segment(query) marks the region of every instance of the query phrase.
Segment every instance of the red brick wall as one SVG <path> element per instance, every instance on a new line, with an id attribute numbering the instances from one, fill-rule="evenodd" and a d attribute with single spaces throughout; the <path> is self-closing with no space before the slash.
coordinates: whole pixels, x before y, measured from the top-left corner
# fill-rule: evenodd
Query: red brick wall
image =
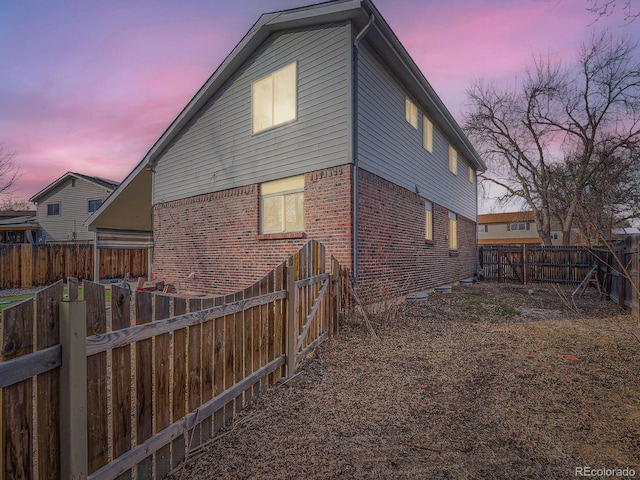
<path id="1" fill-rule="evenodd" d="M 419 195 L 389 182 L 371 173 L 360 170 L 359 175 L 358 281 L 362 295 L 378 299 L 386 294 L 397 295 L 423 290 L 473 276 L 476 262 L 476 228 L 474 222 L 458 215 L 458 252 L 450 252 L 445 236 L 449 233 L 448 210 L 433 203 L 433 243 L 425 242 L 425 199 Z"/>
<path id="2" fill-rule="evenodd" d="M 173 283 L 179 291 L 194 291 L 221 294 L 234 292 L 250 285 L 298 250 L 309 238 L 319 240 L 326 245 L 328 254 L 334 256 L 344 265 L 351 266 L 351 165 L 346 165 L 305 174 L 304 204 L 305 226 L 304 235 L 259 235 L 259 186 L 255 184 L 156 205 L 154 209 L 154 252 L 153 267 L 155 280 Z M 192 271 L 195 275 L 194 279 L 187 278 Z"/>

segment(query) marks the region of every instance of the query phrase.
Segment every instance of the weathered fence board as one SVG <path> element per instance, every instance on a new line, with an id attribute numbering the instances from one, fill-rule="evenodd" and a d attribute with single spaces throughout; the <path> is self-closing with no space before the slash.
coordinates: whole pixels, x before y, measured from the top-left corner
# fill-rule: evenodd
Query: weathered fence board
<path id="1" fill-rule="evenodd" d="M 3 424 L 0 439 L 0 478 L 58 478 L 73 475 L 94 479 L 133 478 L 141 478 L 160 479 L 184 462 L 190 450 L 211 438 L 264 389 L 293 372 L 297 363 L 326 337 L 337 322 L 333 281 L 344 277 L 336 271 L 326 275 L 323 247 L 312 240 L 299 252 L 257 282 L 238 293 L 217 298 L 187 298 L 140 291 L 134 293 L 132 306 L 129 290 L 113 285 L 107 305 L 104 285 L 83 281 L 83 301 L 62 302 L 62 282 L 36 294 L 35 307 L 32 300 L 7 308 L 3 314 L 1 372 L 19 363 L 24 366 L 0 386 L 0 415 Z M 294 327 L 288 328 L 287 313 L 294 313 Z M 82 325 L 88 336 L 77 335 Z"/>
<path id="2" fill-rule="evenodd" d="M 0 288 L 6 288 L 27 287 L 50 284 L 68 277 L 76 277 L 80 279 L 93 279 L 94 253 L 93 245 L 88 243 L 66 243 L 37 245 L 23 244 L 0 244 Z M 108 278 L 122 278 L 128 271 L 133 277 L 146 276 L 148 272 L 148 258 L 147 249 L 100 249 L 100 271 L 103 279 Z"/>

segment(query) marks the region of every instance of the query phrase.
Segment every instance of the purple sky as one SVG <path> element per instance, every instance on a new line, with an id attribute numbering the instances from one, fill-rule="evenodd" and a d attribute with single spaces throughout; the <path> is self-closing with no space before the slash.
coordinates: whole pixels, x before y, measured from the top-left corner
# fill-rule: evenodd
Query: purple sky
<path id="1" fill-rule="evenodd" d="M 27 199 L 69 170 L 122 181 L 262 13 L 311 4 L 313 0 L 137 0 L 26 0 L 22 1 L 0 0 L 0 145 L 15 154 L 14 159 L 23 173 L 11 198 Z M 374 0 L 375 4 L 453 115 L 459 120 L 464 109 L 465 91 L 471 81 L 482 76 L 512 83 L 536 53 L 554 53 L 570 59 L 594 28 L 610 27 L 615 33 L 640 39 L 640 19 L 624 27 L 622 12 L 599 20 L 586 10 L 591 0 Z"/>

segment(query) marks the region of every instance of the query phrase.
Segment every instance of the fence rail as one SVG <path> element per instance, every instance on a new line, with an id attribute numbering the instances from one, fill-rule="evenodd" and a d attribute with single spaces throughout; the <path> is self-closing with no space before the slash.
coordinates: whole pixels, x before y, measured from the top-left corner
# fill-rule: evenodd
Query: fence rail
<path id="1" fill-rule="evenodd" d="M 27 287 L 50 284 L 71 277 L 75 277 L 81 280 L 88 279 L 93 279 L 94 265 L 94 252 L 93 245 L 88 243 L 63 243 L 38 245 L 22 244 L 0 244 L 0 288 L 12 288 Z M 122 249 L 105 248 L 99 249 L 100 255 L 100 271 L 103 278 L 122 278 L 128 271 L 133 277 L 146 276 L 148 272 L 148 260 L 147 249 Z"/>
<path id="2" fill-rule="evenodd" d="M 331 259 L 331 272 L 325 272 L 325 249 L 313 240 L 262 279 L 238 293 L 216 298 L 186 298 L 142 291 L 134 292 L 132 307 L 129 291 L 113 284 L 107 309 L 104 286 L 84 280 L 82 301 L 63 301 L 62 281 L 37 292 L 35 298 L 5 309 L 2 314 L 0 364 L 0 478 L 79 478 L 98 479 L 131 478 L 160 479 L 183 462 L 191 449 L 210 439 L 264 388 L 291 374 L 307 352 L 336 331 L 345 275 L 335 259 Z"/>

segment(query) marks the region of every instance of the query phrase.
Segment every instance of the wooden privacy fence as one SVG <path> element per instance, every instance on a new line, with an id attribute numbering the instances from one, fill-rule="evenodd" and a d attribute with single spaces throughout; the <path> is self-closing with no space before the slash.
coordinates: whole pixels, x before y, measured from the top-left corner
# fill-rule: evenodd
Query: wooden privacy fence
<path id="1" fill-rule="evenodd" d="M 62 243 L 37 245 L 23 244 L 0 244 L 0 288 L 30 287 L 36 285 L 45 285 L 70 277 L 82 279 L 93 279 L 94 265 L 94 252 L 93 245 L 88 243 Z M 104 248 L 99 250 L 100 254 L 100 271 L 103 278 L 122 278 L 128 271 L 133 277 L 146 276 L 148 272 L 148 260 L 147 249 L 116 249 Z"/>
<path id="2" fill-rule="evenodd" d="M 517 282 L 526 284 L 533 282 L 549 282 L 565 284 L 579 284 L 593 266 L 596 259 L 592 251 L 584 247 L 576 246 L 534 246 L 530 245 L 510 246 L 499 245 L 495 246 L 479 246 L 479 262 L 484 274 L 485 279 L 501 282 Z"/>
<path id="3" fill-rule="evenodd" d="M 34 299 L 3 310 L 0 332 L 2 349 L 0 359 L 0 478 L 77 478 L 100 479 L 127 478 L 161 478 L 184 461 L 190 450 L 210 439 L 264 388 L 293 373 L 303 356 L 337 329 L 342 277 L 337 260 L 331 259 L 331 272 L 325 272 L 325 249 L 313 240 L 262 279 L 239 293 L 216 298 L 186 298 L 142 291 L 134 292 L 132 309 L 128 290 L 112 285 L 108 306 L 103 285 L 84 281 L 82 301 L 63 301 L 62 281 L 38 292 Z"/>
<path id="4" fill-rule="evenodd" d="M 479 263 L 487 280 L 496 280 L 500 282 L 517 282 L 526 284 L 533 282 L 548 282 L 579 285 L 596 265 L 598 273 L 598 279 L 603 293 L 622 307 L 631 309 L 637 314 L 638 306 L 640 259 L 640 236 L 629 236 L 609 246 L 589 248 L 580 246 L 479 246 Z"/>

